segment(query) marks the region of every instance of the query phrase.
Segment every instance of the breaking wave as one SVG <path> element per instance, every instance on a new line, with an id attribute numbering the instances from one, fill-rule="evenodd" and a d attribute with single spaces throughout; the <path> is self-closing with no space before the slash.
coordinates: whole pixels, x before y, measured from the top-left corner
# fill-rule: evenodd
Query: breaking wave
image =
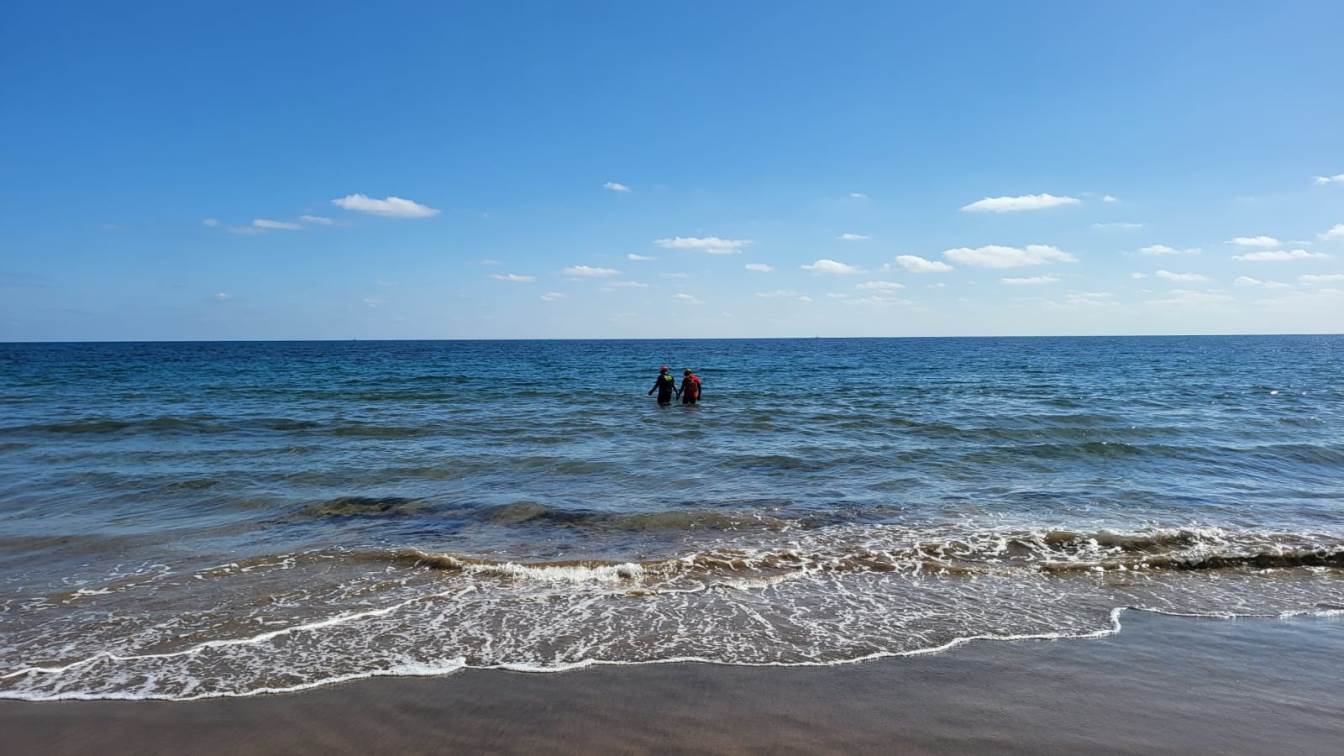
<path id="1" fill-rule="evenodd" d="M 746 573 L 833 572 L 900 572 L 970 575 L 1009 570 L 1033 570 L 1052 573 L 1075 571 L 1153 571 L 1259 569 L 1286 569 L 1300 567 L 1344 568 L 1344 543 L 1331 538 L 1268 533 L 1231 536 L 1217 529 L 1180 529 L 1127 534 L 1104 531 L 1089 534 L 1063 530 L 988 533 L 970 537 L 902 544 L 898 538 L 855 548 L 841 538 L 833 548 L 813 551 L 797 548 L 767 550 L 726 548 L 667 559 L 632 562 L 593 560 L 518 563 L 408 549 L 358 553 L 354 558 L 482 575 L 549 580 L 709 577 Z M 869 525 L 868 533 L 900 529 Z M 824 539 L 814 539 L 813 545 L 826 545 Z"/>

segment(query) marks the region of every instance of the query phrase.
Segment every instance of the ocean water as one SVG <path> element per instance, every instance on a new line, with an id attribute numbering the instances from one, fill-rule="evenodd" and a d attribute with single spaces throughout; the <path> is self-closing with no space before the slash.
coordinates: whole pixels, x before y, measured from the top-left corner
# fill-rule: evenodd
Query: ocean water
<path id="1" fill-rule="evenodd" d="M 1083 637 L 1115 631 L 1123 608 L 1219 616 L 1344 612 L 1344 336 L 1265 337 L 494 342 L 0 344 L 0 698 L 194 698 L 286 691 L 374 675 L 437 674 L 467 667 L 552 671 L 594 664 L 684 660 L 757 665 L 831 664 L 936 650 L 973 638 Z M 705 383 L 701 406 L 660 408 L 647 395 L 660 363 L 695 368 Z"/>

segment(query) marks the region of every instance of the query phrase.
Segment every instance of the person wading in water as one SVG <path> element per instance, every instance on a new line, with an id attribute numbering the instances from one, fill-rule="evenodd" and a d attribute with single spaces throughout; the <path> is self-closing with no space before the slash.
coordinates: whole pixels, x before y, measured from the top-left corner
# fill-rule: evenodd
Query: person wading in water
<path id="1" fill-rule="evenodd" d="M 701 396 L 701 380 L 689 368 L 685 368 L 683 374 L 683 379 L 677 393 L 681 397 L 682 405 L 693 405 L 697 403 Z"/>
<path id="2" fill-rule="evenodd" d="M 670 405 L 675 388 L 675 378 L 670 372 L 668 366 L 664 365 L 660 367 L 660 373 L 653 386 L 648 392 L 648 395 L 652 395 L 656 390 L 658 393 L 657 400 L 659 405 L 664 406 Z"/>

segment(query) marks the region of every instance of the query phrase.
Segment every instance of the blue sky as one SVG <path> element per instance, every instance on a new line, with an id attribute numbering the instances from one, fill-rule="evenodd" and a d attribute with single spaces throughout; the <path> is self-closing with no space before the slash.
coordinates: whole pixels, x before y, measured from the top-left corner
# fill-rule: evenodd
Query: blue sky
<path id="1" fill-rule="evenodd" d="M 476 4 L 18 4 L 7 5 L 0 52 L 0 340 L 814 336 L 1308 332 L 1344 332 L 1344 6 L 1336 2 L 1247 3 L 805 4 L 480 3 Z"/>

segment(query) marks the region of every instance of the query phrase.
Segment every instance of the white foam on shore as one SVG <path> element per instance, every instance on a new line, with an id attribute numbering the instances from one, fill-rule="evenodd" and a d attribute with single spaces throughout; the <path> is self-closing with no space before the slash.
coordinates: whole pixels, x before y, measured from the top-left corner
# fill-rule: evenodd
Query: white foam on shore
<path id="1" fill-rule="evenodd" d="M 1006 642 L 1098 639 L 1118 634 L 1123 628 L 1120 616 L 1129 611 L 1181 617 L 1225 620 L 1344 616 L 1344 609 L 1306 609 L 1272 614 L 1239 614 L 1174 612 L 1149 607 L 1128 606 L 1113 608 L 1109 613 L 1107 626 L 1093 631 L 1076 633 L 1054 632 L 1019 634 L 978 634 L 959 637 L 937 645 L 904 651 L 880 652 L 849 658 L 821 661 L 771 662 L 730 661 L 698 656 L 680 656 L 638 661 L 586 659 L 570 663 L 543 665 L 525 663 L 469 664 L 463 656 L 434 663 L 403 661 L 387 668 L 332 676 L 287 686 L 264 686 L 239 692 L 227 691 L 178 696 L 116 692 L 94 693 L 73 691 L 44 695 L 0 690 L 0 699 L 40 702 L 48 701 L 143 700 L 187 702 L 217 698 L 238 698 L 298 692 L 325 686 L 381 677 L 421 677 L 444 676 L 467 669 L 508 671 L 535 674 L 563 673 L 601 666 L 639 666 L 655 664 L 700 664 L 771 668 L 844 666 L 892 658 L 912 657 L 944 653 L 973 642 Z M 372 613 L 339 616 L 246 639 L 237 639 L 237 643 L 260 642 L 290 632 L 334 626 Z M 39 672 L 50 673 L 74 667 L 94 659 L 87 659 L 59 668 L 29 668 L 0 677 Z M 221 645 L 226 642 L 208 642 L 176 654 L 110 658 L 161 658 Z M 377 611 L 379 615 L 388 613 L 427 596 Z"/>
<path id="2" fill-rule="evenodd" d="M 123 701 L 161 701 L 184 702 L 204 700 L 215 698 L 243 698 L 263 695 L 293 693 L 336 684 L 380 677 L 427 677 L 448 675 L 466 668 L 465 659 L 450 659 L 438 665 L 418 662 L 409 662 L 381 670 L 347 674 L 282 687 L 261 687 L 243 692 L 225 692 L 183 696 L 161 696 L 150 694 L 122 693 L 97 693 L 71 692 L 42 697 L 11 696 L 4 692 L 0 692 L 0 699 L 19 700 L 33 702 L 116 700 Z"/>
<path id="3" fill-rule="evenodd" d="M 18 677 L 28 674 L 61 674 L 72 669 L 104 659 L 121 662 L 154 659 L 166 659 L 193 655 L 208 649 L 235 646 L 260 644 L 285 635 L 336 626 L 363 619 L 385 616 L 409 605 L 437 598 L 454 598 L 476 590 L 474 585 L 464 589 L 417 597 L 383 608 L 339 615 L 243 638 L 225 639 L 206 641 L 179 651 L 151 654 L 117 655 L 110 652 L 103 652 L 65 665 L 48 667 L 31 666 L 0 675 L 0 680 Z M 0 691 L 0 697 L 4 697 L 4 691 Z"/>

